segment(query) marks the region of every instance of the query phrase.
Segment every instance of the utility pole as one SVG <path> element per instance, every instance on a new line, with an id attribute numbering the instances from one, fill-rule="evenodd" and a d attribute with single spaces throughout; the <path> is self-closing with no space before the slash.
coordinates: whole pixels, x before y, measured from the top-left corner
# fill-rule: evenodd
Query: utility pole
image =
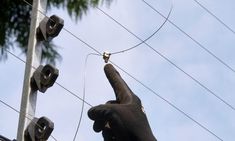
<path id="1" fill-rule="evenodd" d="M 38 40 L 37 42 L 36 34 L 36 30 L 39 25 L 40 21 L 45 17 L 41 12 L 45 13 L 46 10 L 47 0 L 33 0 L 33 4 L 31 16 L 30 34 L 28 44 L 27 60 L 26 61 L 25 71 L 23 89 L 21 101 L 21 105 L 19 119 L 17 137 L 17 141 L 25 141 L 24 134 L 25 130 L 31 121 L 30 119 L 33 119 L 35 114 L 37 95 L 37 90 L 33 90 L 31 87 L 31 78 L 33 74 L 35 68 L 36 68 L 40 65 L 41 59 L 41 55 L 42 49 L 41 44 Z"/>

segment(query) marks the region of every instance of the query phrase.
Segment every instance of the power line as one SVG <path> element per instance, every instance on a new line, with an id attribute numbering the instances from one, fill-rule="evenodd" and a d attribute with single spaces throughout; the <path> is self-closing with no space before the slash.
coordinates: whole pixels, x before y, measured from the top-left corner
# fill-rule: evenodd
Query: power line
<path id="1" fill-rule="evenodd" d="M 54 82 L 63 89 L 65 90 L 76 98 L 82 101 L 83 101 L 83 99 L 76 94 L 70 90 L 66 88 L 62 85 L 57 82 Z M 91 107 L 93 107 L 92 104 L 91 104 L 84 100 L 85 105 L 86 104 Z"/>
<path id="2" fill-rule="evenodd" d="M 234 34 L 235 34 L 235 31 L 229 26 L 224 22 L 217 16 L 213 13 L 201 3 L 199 1 L 195 0 L 192 0 L 196 3 L 208 13 L 212 16 L 225 27 Z"/>
<path id="3" fill-rule="evenodd" d="M 204 85 L 198 80 L 191 75 L 185 71 L 180 67 L 177 65 L 167 57 L 160 52 L 158 51 L 150 45 L 142 40 L 141 38 L 127 28 L 122 24 L 115 19 L 107 13 L 101 9 L 97 7 L 98 10 L 102 12 L 102 13 L 113 21 L 117 24 L 123 28 L 129 33 L 135 37 L 139 40 L 154 52 L 157 54 L 172 65 L 173 66 L 179 70 L 195 82 L 200 86 L 206 90 L 208 92 L 214 96 L 219 100 L 230 108 L 235 111 L 235 108 L 225 100 L 219 96 L 214 92 L 210 89 Z M 170 22 L 169 19 L 168 21 Z"/>
<path id="4" fill-rule="evenodd" d="M 12 106 L 8 104 L 2 100 L 0 98 L 0 103 L 1 103 L 12 110 L 18 113 L 19 115 L 20 113 L 21 112 Z M 37 126 L 42 129 L 42 127 L 38 124 L 34 122 L 31 118 L 26 115 L 23 115 Z M 52 135 L 49 136 L 52 137 L 55 141 L 59 141 Z M 30 114 L 30 116 L 31 116 L 31 115 Z"/>
<path id="5" fill-rule="evenodd" d="M 191 118 L 188 118 L 191 120 L 195 123 L 197 124 L 209 133 L 214 136 L 218 139 L 222 141 L 223 141 L 223 140 L 211 131 L 195 120 L 192 120 L 194 118 L 192 118 L 188 115 L 186 116 Z M 87 46 L 92 49 L 99 54 L 101 54 L 100 52 L 90 45 L 73 34 L 73 36 L 83 43 Z M 133 78 L 136 78 L 134 77 L 133 76 L 128 73 L 134 80 L 141 84 L 144 84 L 140 81 L 137 81 L 138 80 Z M 156 95 L 157 93 L 151 89 L 147 89 L 153 93 L 153 91 Z M 140 39 L 142 41 L 139 37 L 134 34 L 132 35 L 134 35 Z M 116 65 L 114 66 L 118 67 L 120 70 L 120 67 Z M 126 74 L 127 72 L 122 69 Z M 67 32 L 70 33 L 72 36 L 71 32 Z M 144 88 L 148 88 L 150 87 L 146 87 Z M 124 25 L 123 27 L 125 28 Z M 128 30 L 127 27 L 126 29 Z M 183 114 L 182 111 L 181 113 Z M 147 44 L 146 42 L 145 44 Z M 169 102 L 168 104 L 170 104 Z M 174 105 L 173 103 L 172 105 Z"/>
<path id="6" fill-rule="evenodd" d="M 167 21 L 170 23 L 176 28 L 189 38 L 198 45 L 198 46 L 209 54 L 222 64 L 230 70 L 235 73 L 235 70 L 229 65 L 217 56 L 204 46 L 191 36 L 178 26 L 170 20 Z M 154 11 L 160 15 L 162 17 L 166 19 L 166 17 L 151 5 L 149 3 L 144 0 L 142 0 L 144 3 Z"/>
<path id="7" fill-rule="evenodd" d="M 18 113 L 20 113 L 17 109 L 3 101 L 3 100 L 0 99 L 0 102 L 9 108 Z M 27 118 L 29 118 L 28 116 Z M 31 118 L 31 120 L 32 120 L 32 119 Z"/>

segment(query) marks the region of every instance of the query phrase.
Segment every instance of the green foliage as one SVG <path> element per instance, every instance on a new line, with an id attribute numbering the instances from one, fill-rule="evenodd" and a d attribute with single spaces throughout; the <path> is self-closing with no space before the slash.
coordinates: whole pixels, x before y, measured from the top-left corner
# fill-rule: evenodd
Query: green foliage
<path id="1" fill-rule="evenodd" d="M 27 45 L 29 34 L 30 23 L 31 19 L 30 18 L 30 14 L 32 9 L 30 5 L 28 5 L 22 0 L 1 0 L 0 9 L 0 15 L 1 13 L 0 20 L 0 60 L 7 60 L 7 54 L 6 49 L 12 49 L 17 46 L 21 49 L 25 55 L 27 51 Z M 81 19 L 83 15 L 87 13 L 91 6 L 93 8 L 104 2 L 104 0 L 48 0 L 48 9 L 53 7 L 62 8 L 66 8 L 70 17 L 74 17 L 76 21 Z M 55 44 L 46 42 L 42 50 L 42 61 L 49 63 L 55 64 L 59 60 L 62 58 L 58 52 Z M 106 4 L 110 4 L 112 0 L 105 0 Z M 32 0 L 26 0 L 30 3 L 32 3 Z"/>
<path id="2" fill-rule="evenodd" d="M 5 59 L 7 58 L 7 54 L 5 50 L 5 49 L 9 49 L 10 47 L 14 47 L 13 45 L 19 46 L 22 50 L 24 52 L 26 52 L 26 48 L 29 34 L 30 16 L 31 7 L 25 4 L 18 0 L 14 1 L 8 0 L 3 0 L 0 5 L 0 40 L 1 54 L 0 59 Z"/>

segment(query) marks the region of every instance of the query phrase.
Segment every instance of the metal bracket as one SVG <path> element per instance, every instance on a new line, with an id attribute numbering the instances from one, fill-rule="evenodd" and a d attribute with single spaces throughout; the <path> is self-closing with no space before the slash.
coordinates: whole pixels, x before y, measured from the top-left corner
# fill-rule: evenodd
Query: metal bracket
<path id="1" fill-rule="evenodd" d="M 108 64 L 109 59 L 111 55 L 112 54 L 106 51 L 103 53 L 103 58 L 106 64 L 107 62 Z"/>
<path id="2" fill-rule="evenodd" d="M 52 15 L 50 18 L 46 17 L 41 21 L 38 28 L 37 29 L 37 39 L 40 41 L 51 41 L 54 37 L 58 36 L 64 25 L 64 20 L 61 18 L 55 15 Z"/>
<path id="3" fill-rule="evenodd" d="M 32 89 L 37 90 L 38 90 L 43 93 L 48 89 L 46 88 L 52 87 L 55 82 L 59 74 L 59 70 L 48 64 L 44 66 L 40 65 L 36 70 L 31 78 L 31 85 Z"/>
<path id="4" fill-rule="evenodd" d="M 28 141 L 47 141 L 47 140 L 50 136 L 52 132 L 54 129 L 54 124 L 51 120 L 46 117 L 40 117 L 42 118 L 37 119 L 39 118 L 34 118 L 28 126 L 25 131 L 25 140 Z"/>

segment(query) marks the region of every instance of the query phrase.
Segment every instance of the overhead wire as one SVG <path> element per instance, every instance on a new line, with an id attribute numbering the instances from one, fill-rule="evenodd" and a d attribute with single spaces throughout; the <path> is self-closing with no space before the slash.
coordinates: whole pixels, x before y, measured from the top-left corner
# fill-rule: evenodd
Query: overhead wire
<path id="1" fill-rule="evenodd" d="M 223 140 L 214 133 L 208 129 L 207 128 L 203 128 L 201 124 L 198 122 L 194 122 L 197 120 L 192 120 L 193 118 L 187 114 L 187 117 L 191 117 L 189 119 L 200 126 L 201 127 L 209 133 L 218 139 L 222 141 Z M 92 49 L 96 52 L 101 55 L 101 53 L 93 47 L 86 42 L 77 37 L 76 35 L 72 34 L 70 33 L 72 32 L 67 32 L 69 33 L 83 43 L 87 46 Z M 150 92 L 155 93 L 156 93 L 154 90 L 150 91 L 152 89 L 148 89 Z M 180 110 L 177 109 L 175 105 L 175 107 L 173 106 L 173 108 L 174 108 L 181 113 Z M 130 77 L 131 76 L 133 77 L 130 78 L 136 78 L 134 77 L 131 75 L 128 73 Z M 116 65 L 114 66 L 118 67 L 120 70 L 120 67 Z M 173 105 L 175 104 L 170 103 L 172 104 L 169 104 L 172 106 Z M 141 84 L 140 82 L 142 81 L 136 81 Z M 126 71 L 124 71 L 122 72 L 127 73 Z M 138 79 L 134 79 L 135 81 Z M 42 14 L 44 14 L 43 11 Z M 167 101 L 169 102 L 168 104 L 171 102 Z M 22 0 L 24 1 L 26 0 Z M 141 41 L 143 41 L 142 39 Z M 145 44 L 147 44 L 146 42 Z"/>
<path id="2" fill-rule="evenodd" d="M 197 4 L 208 13 L 213 17 L 220 23 L 230 31 L 234 34 L 235 34 L 235 31 L 229 26 L 224 22 L 222 21 L 224 20 L 222 20 L 208 9 L 209 8 L 205 8 L 207 7 L 205 6 L 197 0 L 192 0 Z"/>
<path id="3" fill-rule="evenodd" d="M 0 99 L 0 103 L 1 103 L 12 110 L 18 113 L 19 115 L 21 112 L 12 106 Z M 43 130 L 43 127 L 42 127 L 38 124 L 35 122 L 34 122 L 32 118 L 28 117 L 29 113 L 28 115 L 24 114 L 23 116 L 32 122 L 37 126 Z M 50 135 L 50 136 L 53 140 L 58 141 L 53 135 Z M 30 115 L 31 117 L 33 116 L 31 115 Z"/>
<path id="4" fill-rule="evenodd" d="M 87 53 L 84 64 L 84 69 L 83 73 L 84 71 L 83 80 L 83 93 L 82 102 L 82 106 L 80 115 L 79 120 L 77 125 L 75 134 L 73 140 L 74 141 L 75 141 L 78 133 L 78 131 L 80 127 L 83 115 L 84 107 L 85 100 L 86 94 L 86 77 L 88 58 L 92 55 L 100 56 L 100 54 L 93 53 L 89 53 L 88 55 Z"/>
<path id="5" fill-rule="evenodd" d="M 202 49 L 213 57 L 219 62 L 234 73 L 235 73 L 235 69 L 233 68 L 224 61 L 221 59 L 211 51 L 208 49 L 198 41 L 187 33 L 173 22 L 169 19 L 168 22 L 171 24 L 181 32 L 189 38 L 195 43 Z M 154 11 L 160 15 L 162 17 L 166 19 L 167 17 L 165 16 L 155 8 L 147 2 L 144 0 L 142 0 L 144 3 Z"/>
<path id="6" fill-rule="evenodd" d="M 183 73 L 196 83 L 203 88 L 209 93 L 215 97 L 220 101 L 226 105 L 230 108 L 235 111 L 234 105 L 233 107 L 229 102 L 228 102 L 221 97 L 219 96 L 213 91 L 207 87 L 198 80 L 184 70 L 180 67 L 177 65 L 167 57 L 165 55 L 158 51 L 153 47 L 147 43 L 142 40 L 141 38 L 131 31 L 126 27 L 122 24 L 107 13 L 101 9 L 97 7 L 98 10 L 102 12 L 102 13 L 113 21 L 128 32 L 129 33 L 135 37 L 139 40 L 154 52 L 157 54 L 173 66 L 177 69 Z M 168 20 L 169 22 L 171 21 L 169 20 Z M 164 14 L 163 16 L 165 17 Z"/>
<path id="7" fill-rule="evenodd" d="M 61 84 L 57 82 L 54 83 L 63 89 L 76 98 L 82 101 L 83 101 L 83 99 L 73 92 L 65 87 Z M 22 59 L 10 51 L 6 49 L 5 50 L 11 55 L 25 64 L 28 65 L 26 61 Z M 85 103 L 91 107 L 92 107 L 92 104 L 88 103 L 90 102 L 84 101 Z M 31 65 L 32 68 L 35 69 L 37 68 Z"/>
<path id="8" fill-rule="evenodd" d="M 139 43 L 133 46 L 123 50 L 111 53 L 109 54 L 112 55 L 122 53 L 129 51 L 138 47 L 149 40 L 150 39 L 157 33 L 159 32 L 166 23 L 168 20 L 171 14 L 173 8 L 173 4 L 172 4 L 169 12 L 168 13 L 167 17 L 164 21 L 158 29 L 157 27 L 157 30 L 152 33 L 154 34 L 152 34 L 148 37 Z"/>

